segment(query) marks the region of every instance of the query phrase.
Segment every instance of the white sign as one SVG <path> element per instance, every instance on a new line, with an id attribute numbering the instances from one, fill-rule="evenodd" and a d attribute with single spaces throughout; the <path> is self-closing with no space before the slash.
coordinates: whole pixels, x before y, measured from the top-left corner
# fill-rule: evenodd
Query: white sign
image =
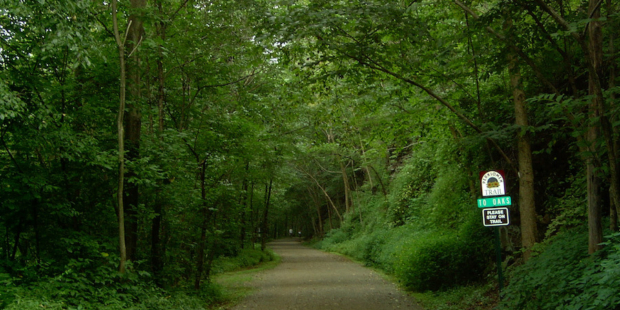
<path id="1" fill-rule="evenodd" d="M 505 186 L 503 174 L 497 171 L 488 171 L 483 173 L 480 178 L 481 182 L 482 194 L 483 197 L 492 196 L 496 196 L 505 195 Z"/>
<path id="2" fill-rule="evenodd" d="M 483 218 L 483 222 L 484 226 L 506 226 L 510 224 L 509 213 L 509 208 L 488 208 L 482 210 Z"/>

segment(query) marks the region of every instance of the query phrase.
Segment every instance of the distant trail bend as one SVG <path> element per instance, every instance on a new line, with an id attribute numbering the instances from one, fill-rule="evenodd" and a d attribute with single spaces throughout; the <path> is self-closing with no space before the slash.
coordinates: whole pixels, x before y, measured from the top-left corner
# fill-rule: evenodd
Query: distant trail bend
<path id="1" fill-rule="evenodd" d="M 386 280 L 382 276 L 375 272 L 343 257 L 323 252 L 303 246 L 294 239 L 285 239 L 273 242 L 268 246 L 283 258 L 281 263 L 273 269 L 258 273 L 250 285 L 256 288 L 255 292 L 232 309 L 237 310 L 245 309 L 262 310 L 374 310 L 397 309 L 425 310 L 416 304 L 413 298 L 398 290 L 396 285 Z"/>

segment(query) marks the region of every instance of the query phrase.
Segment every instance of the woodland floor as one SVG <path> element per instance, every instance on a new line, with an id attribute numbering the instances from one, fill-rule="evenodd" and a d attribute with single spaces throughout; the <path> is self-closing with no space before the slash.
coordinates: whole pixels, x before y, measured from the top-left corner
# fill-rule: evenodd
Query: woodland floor
<path id="1" fill-rule="evenodd" d="M 284 239 L 270 243 L 269 247 L 275 251 L 282 259 L 280 264 L 275 268 L 258 273 L 248 284 L 254 288 L 254 292 L 233 308 L 235 310 L 247 309 L 260 310 L 326 310 L 335 309 L 344 310 L 349 309 L 354 310 L 404 309 L 423 310 L 421 306 L 417 305 L 413 298 L 400 291 L 397 286 L 386 279 L 376 272 L 341 256 L 323 252 L 303 246 L 296 239 Z"/>

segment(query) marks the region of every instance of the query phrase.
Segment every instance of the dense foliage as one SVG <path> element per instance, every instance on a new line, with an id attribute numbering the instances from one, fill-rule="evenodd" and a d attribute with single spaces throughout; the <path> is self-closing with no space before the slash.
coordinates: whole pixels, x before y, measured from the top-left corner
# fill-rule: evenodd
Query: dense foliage
<path id="1" fill-rule="evenodd" d="M 268 239 L 286 236 L 291 228 L 324 249 L 344 253 L 396 276 L 404 286 L 415 291 L 447 292 L 469 285 L 494 285 L 493 233 L 482 225 L 475 199 L 480 197 L 479 171 L 505 170 L 512 224 L 500 229 L 503 266 L 512 272 L 500 308 L 617 308 L 618 212 L 620 206 L 619 117 L 616 78 L 619 23 L 617 2 L 596 0 L 524 1 L 392 0 L 348 1 L 332 0 L 214 1 L 192 0 L 32 1 L 0 0 L 0 305 L 9 309 L 47 308 L 199 309 L 222 298 L 212 275 L 272 259 L 264 250 Z M 604 238 L 603 223 L 609 223 L 610 237 Z"/>
<path id="2" fill-rule="evenodd" d="M 606 247 L 594 256 L 588 256 L 585 247 L 586 235 L 583 227 L 578 227 L 551 239 L 539 256 L 535 257 L 528 263 L 514 270 L 515 275 L 505 294 L 506 298 L 501 305 L 500 309 L 615 309 L 620 303 L 619 270 L 620 255 L 618 241 L 619 233 L 608 236 Z"/>

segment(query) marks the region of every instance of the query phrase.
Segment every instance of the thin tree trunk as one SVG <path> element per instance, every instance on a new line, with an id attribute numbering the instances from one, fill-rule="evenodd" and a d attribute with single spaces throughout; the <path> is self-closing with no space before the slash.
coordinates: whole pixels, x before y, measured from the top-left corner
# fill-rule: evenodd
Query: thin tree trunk
<path id="1" fill-rule="evenodd" d="M 318 226 L 318 236 L 321 237 L 323 236 L 323 225 L 322 221 L 321 210 L 320 211 L 321 204 L 319 202 L 318 195 L 316 194 L 308 187 L 307 189 L 315 205 L 315 208 L 317 212 Z"/>
<path id="2" fill-rule="evenodd" d="M 249 193 L 248 191 L 249 187 L 249 183 L 247 177 L 249 170 L 249 162 L 246 162 L 245 174 L 242 187 L 244 193 L 243 196 L 244 197 L 242 203 L 241 219 L 240 244 L 242 250 L 245 245 L 246 227 L 247 223 L 246 221 L 248 205 L 249 205 Z"/>
<path id="3" fill-rule="evenodd" d="M 15 260 L 18 248 L 19 248 L 19 245 L 20 239 L 24 224 L 23 225 L 24 219 L 22 218 L 21 217 L 18 223 L 14 240 L 13 248 L 11 256 L 11 260 Z"/>
<path id="4" fill-rule="evenodd" d="M 143 38 L 144 31 L 142 17 L 136 14 L 132 14 L 129 18 L 128 36 L 127 49 L 132 55 L 128 56 L 130 60 L 127 64 L 127 72 L 129 76 L 131 99 L 127 104 L 128 111 L 126 117 L 127 159 L 133 161 L 139 159 L 139 154 L 141 130 L 141 114 L 140 110 L 141 92 L 141 83 L 140 60 L 139 55 L 135 51 Z M 139 202 L 139 190 L 137 185 L 132 183 L 127 183 L 125 191 L 125 210 L 128 220 L 126 224 L 126 236 L 127 256 L 128 260 L 136 260 L 138 236 L 138 225 L 137 210 Z M 130 0 L 130 5 L 133 10 L 139 10 L 146 7 L 146 0 Z M 135 172 L 129 170 L 127 173 L 127 180 L 135 176 Z"/>
<path id="5" fill-rule="evenodd" d="M 345 197 L 345 213 L 348 213 L 352 211 L 353 207 L 353 203 L 350 191 L 350 188 L 348 176 L 346 171 L 346 167 L 342 164 L 341 156 L 338 156 L 338 160 L 340 165 L 341 173 L 342 174 Z"/>
<path id="6" fill-rule="evenodd" d="M 35 249 L 37 261 L 38 265 L 39 264 L 41 263 L 40 254 L 40 240 L 39 219 L 39 200 L 34 198 L 33 203 L 33 226 L 35 237 Z"/>
<path id="7" fill-rule="evenodd" d="M 160 182 L 160 186 L 156 191 L 155 201 L 153 210 L 155 214 L 154 218 L 152 219 L 151 240 L 151 260 L 152 270 L 159 284 L 158 276 L 163 268 L 162 260 L 162 256 L 160 252 L 161 246 L 161 240 L 160 235 L 163 212 L 161 189 L 164 182 Z M 165 97 L 164 89 L 165 79 L 163 67 L 163 54 L 161 44 L 158 47 L 157 65 L 158 83 L 157 101 L 158 103 L 158 129 L 157 134 L 160 145 L 163 145 L 164 115 L 163 110 L 164 97 Z M 166 37 L 166 24 L 161 20 L 156 26 L 161 40 L 164 41 Z M 157 1 L 157 7 L 160 16 L 163 17 L 163 10 L 161 1 Z"/>
<path id="8" fill-rule="evenodd" d="M 593 121 L 600 118 L 603 123 L 602 98 L 599 94 L 600 82 L 597 83 L 602 63 L 602 32 L 600 22 L 596 21 L 591 21 L 588 28 L 589 38 L 589 58 L 594 70 L 589 70 L 589 94 L 594 96 L 590 105 L 589 110 L 591 123 L 587 133 L 587 139 L 593 151 L 593 155 L 588 157 L 587 168 L 589 237 L 589 253 L 593 253 L 602 248 L 599 244 L 603 241 L 602 236 L 602 212 L 599 189 L 600 187 L 600 180 L 597 174 L 597 167 L 593 157 L 596 156 L 596 141 L 599 135 L 599 129 Z M 598 0 L 590 0 L 589 7 L 590 16 L 594 19 L 600 18 L 600 11 L 597 7 Z M 614 171 L 615 163 L 610 161 L 610 170 Z M 612 187 L 614 184 L 614 173 L 612 173 Z"/>
<path id="9" fill-rule="evenodd" d="M 510 52 L 508 57 L 510 81 L 515 109 L 515 120 L 517 127 L 518 152 L 519 178 L 519 206 L 521 225 L 521 236 L 522 246 L 525 250 L 523 257 L 525 262 L 531 257 L 531 250 L 536 241 L 537 233 L 537 218 L 535 206 L 534 191 L 534 179 L 531 148 L 528 135 L 528 119 L 527 115 L 525 95 L 521 85 L 521 76 L 518 57 L 514 52 Z M 504 28 L 510 35 L 513 24 L 512 17 L 507 16 Z"/>
<path id="10" fill-rule="evenodd" d="M 466 22 L 468 38 L 468 42 L 470 47 L 474 64 L 474 71 L 476 86 L 477 102 L 477 106 L 479 117 L 484 120 L 484 116 L 482 111 L 481 102 L 480 90 L 479 81 L 479 73 L 477 61 L 477 57 L 474 45 L 473 44 L 469 21 L 467 12 L 464 12 Z M 488 148 L 488 143 L 487 146 Z"/>
<path id="11" fill-rule="evenodd" d="M 266 191 L 265 206 L 262 220 L 261 245 L 261 251 L 264 251 L 266 247 L 266 242 L 268 234 L 268 214 L 271 194 L 273 179 L 273 177 L 272 177 L 267 187 L 266 185 Z"/>
<path id="12" fill-rule="evenodd" d="M 257 215 L 258 211 L 254 208 L 253 202 L 254 186 L 254 182 L 251 182 L 250 203 L 250 223 L 252 230 L 252 236 L 251 241 L 252 249 L 254 249 L 257 238 L 257 234 L 256 229 L 258 225 L 257 224 Z"/>
<path id="13" fill-rule="evenodd" d="M 124 134 L 123 119 L 125 107 L 126 86 L 125 59 L 124 43 L 121 39 L 118 27 L 117 6 L 117 0 L 112 0 L 112 7 L 113 29 L 119 55 L 120 77 L 119 111 L 117 116 L 118 148 L 119 171 L 117 192 L 119 237 L 119 249 L 120 255 L 119 272 L 124 274 L 127 257 L 125 241 L 124 204 L 123 206 L 124 180 L 124 176 L 125 172 L 124 167 Z"/>
<path id="14" fill-rule="evenodd" d="M 4 243 L 3 249 L 4 259 L 8 261 L 9 259 L 9 250 L 10 246 L 9 235 L 9 230 L 7 221 L 5 221 L 5 230 Z"/>
<path id="15" fill-rule="evenodd" d="M 382 192 L 384 196 L 384 197 L 387 201 L 387 192 L 386 187 L 385 187 L 381 177 L 374 167 L 372 165 L 368 165 L 368 167 L 369 167 L 374 171 L 381 186 Z"/>
<path id="16" fill-rule="evenodd" d="M 373 187 L 374 187 L 373 184 L 372 178 L 368 165 L 364 165 L 364 168 L 368 177 L 368 179 L 371 191 L 372 191 Z M 359 138 L 360 145 L 362 152 L 362 156 L 364 159 L 365 162 L 365 150 L 364 145 L 362 141 L 360 136 L 358 134 L 358 140 Z"/>
<path id="17" fill-rule="evenodd" d="M 535 244 L 537 236 L 537 217 L 535 205 L 534 178 L 531 147 L 527 133 L 528 119 L 525 104 L 525 95 L 520 86 L 521 77 L 516 62 L 517 60 L 513 58 L 510 63 L 513 70 L 511 77 L 511 84 L 513 88 L 513 95 L 515 106 L 515 114 L 516 124 L 521 132 L 517 133 L 518 145 L 519 183 L 519 205 L 521 224 L 521 233 L 522 245 L 526 250 L 524 253 L 524 260 L 529 259 L 531 252 L 531 247 Z"/>
<path id="18" fill-rule="evenodd" d="M 202 219 L 201 232 L 198 248 L 196 267 L 196 272 L 194 286 L 194 288 L 197 292 L 200 288 L 200 285 L 204 268 L 205 251 L 206 243 L 206 236 L 207 228 L 209 217 L 206 199 L 206 186 L 205 182 L 206 174 L 206 159 L 200 163 L 200 178 L 201 192 L 202 206 L 201 215 Z"/>
<path id="19" fill-rule="evenodd" d="M 328 216 L 330 231 L 334 229 L 333 228 L 332 217 L 331 210 L 328 206 L 327 210 L 328 212 Z"/>
<path id="20" fill-rule="evenodd" d="M 326 191 L 318 182 L 312 175 L 308 174 L 315 182 L 317 186 L 321 189 L 328 201 L 336 213 L 340 221 L 341 223 L 342 221 L 342 217 L 337 207 L 332 200 L 329 195 Z M 331 215 L 330 218 L 331 220 Z"/>
<path id="21" fill-rule="evenodd" d="M 618 231 L 618 216 L 620 213 L 620 204 L 618 200 L 620 194 L 618 186 L 614 187 L 613 184 L 610 188 L 610 230 L 613 232 Z M 615 47 L 614 43 L 616 34 L 616 29 L 608 28 L 610 32 L 609 37 L 609 49 L 608 53 L 611 55 L 609 61 L 609 77 L 608 81 L 609 85 L 608 88 L 612 90 L 615 86 L 616 70 L 616 65 L 615 61 L 616 57 Z M 612 149 L 617 157 L 620 148 L 617 127 L 612 128 L 612 134 L 614 138 L 612 144 Z M 607 21 L 611 20 L 612 15 L 616 13 L 616 6 L 612 4 L 612 0 L 607 0 Z M 609 100 L 609 110 L 614 112 L 616 105 L 615 99 L 616 101 L 615 93 L 611 93 Z M 620 170 L 616 167 L 616 171 L 610 169 L 610 173 L 616 176 L 616 184 L 620 178 Z M 611 122 L 614 123 L 617 119 L 617 115 L 611 115 Z M 618 164 L 616 157 L 616 165 Z"/>
<path id="22" fill-rule="evenodd" d="M 352 202 L 350 194 L 350 188 L 345 166 L 343 165 L 341 155 L 337 153 L 334 153 L 338 162 L 340 167 L 343 180 L 343 185 L 345 197 L 345 213 L 349 213 Z M 336 145 L 334 137 L 333 130 L 330 126 L 329 131 L 325 130 L 325 133 L 327 137 L 328 142 Z"/>

